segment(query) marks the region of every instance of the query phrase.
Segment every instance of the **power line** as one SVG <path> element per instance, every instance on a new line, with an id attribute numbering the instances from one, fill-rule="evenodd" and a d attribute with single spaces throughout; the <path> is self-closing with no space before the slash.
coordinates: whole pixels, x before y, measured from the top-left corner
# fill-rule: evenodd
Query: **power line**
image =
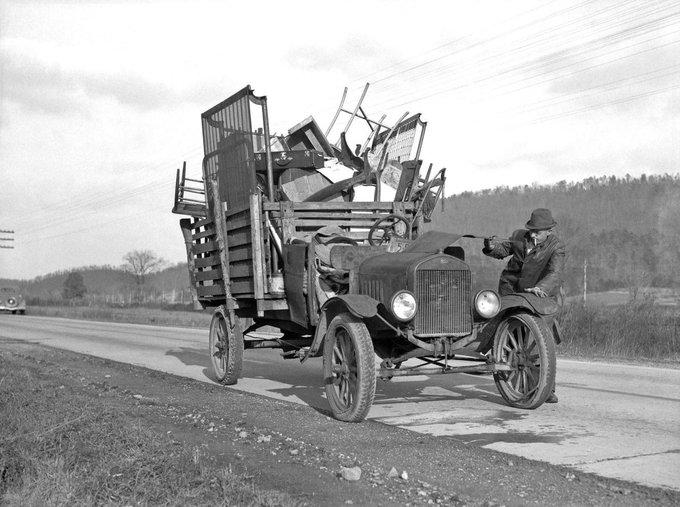
<path id="1" fill-rule="evenodd" d="M 14 238 L 9 236 L 7 237 L 0 237 L 0 242 L 14 242 Z M 14 249 L 14 245 L 8 245 L 0 243 L 0 248 L 5 249 Z M 6 230 L 2 229 L 4 230 L 0 230 L 0 234 L 14 234 L 14 230 Z"/>
<path id="2" fill-rule="evenodd" d="M 600 54 L 596 53 L 586 58 L 577 59 L 573 57 L 592 53 L 594 48 L 592 44 L 594 41 L 558 51 L 554 51 L 548 54 L 537 57 L 528 62 L 521 62 L 501 70 L 496 70 L 492 73 L 470 81 L 463 81 L 459 84 L 412 99 L 395 104 L 399 97 L 393 97 L 379 104 L 390 108 L 401 107 L 408 104 L 467 87 L 516 71 L 525 71 L 527 67 L 540 65 L 545 67 L 552 63 L 557 63 L 569 56 L 577 61 L 564 63 L 556 68 L 551 68 L 531 77 L 539 77 L 572 67 L 576 67 L 589 60 L 593 60 L 607 55 L 625 50 L 629 50 L 634 47 L 651 42 L 664 36 L 664 34 L 637 42 L 626 47 L 610 49 L 607 53 Z M 607 35 L 596 41 L 599 45 L 598 49 L 602 49 L 610 45 L 612 39 L 631 30 L 648 27 L 650 23 L 644 23 L 633 27 L 629 27 L 616 33 Z M 653 20 L 655 22 L 668 19 L 679 14 Z M 572 51 L 579 47 L 579 52 L 568 55 L 568 51 Z M 530 78 L 524 77 L 520 81 L 528 80 Z M 653 48 L 643 50 L 648 51 Z"/>
<path id="3" fill-rule="evenodd" d="M 159 192 L 168 190 L 168 187 L 174 187 L 174 179 L 165 177 L 154 179 L 138 185 L 124 187 L 113 192 L 103 191 L 96 194 L 87 193 L 88 198 L 79 200 L 75 204 L 69 203 L 49 209 L 45 213 L 54 214 L 56 210 L 61 213 L 62 217 L 53 217 L 52 219 L 40 220 L 40 226 L 31 228 L 32 233 L 49 229 L 68 222 L 109 209 L 124 202 L 143 195 L 154 195 Z M 141 170 L 148 171 L 169 165 L 166 161 Z M 196 148 L 184 153 L 183 157 L 202 151 L 202 148 Z M 26 223 L 31 223 L 38 220 L 34 215 L 29 219 L 22 220 Z"/>
<path id="4" fill-rule="evenodd" d="M 653 48 L 649 48 L 617 58 L 589 66 L 570 73 L 563 77 L 570 76 L 609 64 L 656 50 L 660 48 L 678 44 L 680 41 L 672 41 L 665 44 L 659 45 Z M 403 102 L 394 107 L 404 106 L 420 100 L 428 99 L 441 94 L 450 92 L 457 89 L 462 89 L 463 85 L 452 88 L 438 91 L 424 97 Z M 508 83 L 492 88 L 492 90 L 500 90 L 506 87 L 510 84 L 515 84 L 528 81 L 535 78 L 552 74 L 552 71 L 548 71 L 535 75 L 526 77 L 512 83 Z M 509 93 L 515 93 L 526 90 L 547 82 L 554 81 L 554 77 L 548 77 L 542 81 L 536 82 L 510 91 L 503 94 L 505 98 Z M 582 60 L 576 64 L 569 64 L 558 68 L 558 70 L 565 70 L 572 66 L 582 64 L 583 62 L 598 58 L 595 55 L 594 57 Z M 490 79 L 487 76 L 475 82 L 478 83 Z M 483 100 L 488 100 L 491 98 L 487 96 Z M 631 76 L 631 78 L 637 77 L 640 75 Z"/>
<path id="5" fill-rule="evenodd" d="M 495 52 L 481 59 L 477 58 L 461 67 L 450 64 L 421 73 L 415 78 L 423 80 L 434 72 L 438 79 L 424 81 L 425 86 L 400 81 L 392 85 L 379 87 L 378 97 L 383 96 L 392 88 L 396 87 L 405 89 L 401 96 L 391 95 L 377 105 L 393 109 L 439 95 L 481 84 L 486 81 L 494 83 L 493 89 L 499 90 L 513 87 L 512 94 L 548 81 L 559 71 L 564 78 L 564 70 L 574 69 L 569 75 L 588 70 L 654 50 L 649 48 L 580 69 L 585 62 L 630 50 L 637 46 L 649 43 L 664 36 L 648 37 L 623 47 L 613 47 L 614 43 L 619 43 L 675 25 L 670 22 L 677 14 L 677 4 L 657 4 L 650 6 L 646 4 L 623 8 L 609 7 L 587 12 L 583 16 L 526 36 L 526 43 L 517 47 L 515 43 L 509 51 Z M 515 65 L 509 58 L 540 46 L 553 46 L 557 40 L 579 42 L 528 60 L 517 60 Z M 456 86 L 437 90 L 434 84 L 455 72 Z M 466 67 L 478 73 L 481 63 L 494 71 L 470 80 L 465 73 Z M 479 49 L 497 36 L 478 42 Z M 607 18 L 590 20 L 594 14 L 607 15 Z M 420 97 L 412 98 L 415 86 L 421 92 Z M 580 26 L 579 21 L 588 21 L 586 28 Z M 446 55 L 464 52 L 464 47 Z M 395 76 L 409 71 L 405 69 L 392 75 Z M 522 71 L 523 75 L 515 77 L 511 74 Z M 526 76 L 527 70 L 539 71 Z M 625 26 L 632 21 L 636 21 L 637 25 Z M 656 45 L 661 48 L 673 43 Z M 501 76 L 508 76 L 501 81 L 496 82 Z M 375 101 L 368 107 L 377 107 Z M 662 14 L 651 20 L 650 16 Z M 582 27 L 573 31 L 574 26 Z M 521 83 L 526 83 L 521 87 L 516 87 Z M 601 35 L 596 39 L 592 38 L 596 35 Z M 612 32 L 615 27 L 619 31 Z M 428 94 L 428 88 L 433 91 Z M 600 51 L 607 48 L 606 52 Z"/>
<path id="6" fill-rule="evenodd" d="M 533 21 L 507 31 L 503 34 L 509 33 L 562 13 L 575 9 L 588 3 L 591 0 L 588 0 L 578 5 L 552 12 L 542 18 Z M 371 77 L 384 71 L 408 62 L 410 60 L 406 59 L 397 63 L 370 73 L 354 80 L 351 82 L 364 82 Z M 543 3 L 536 7 L 515 15 L 505 22 L 510 22 L 516 19 L 523 19 L 527 14 L 541 9 L 555 1 L 547 3 Z M 461 37 L 448 41 L 425 52 L 424 54 L 431 53 L 448 46 L 464 41 L 467 37 Z M 420 66 L 425 65 L 430 62 L 424 62 L 394 74 L 381 78 L 373 82 L 373 84 L 389 79 L 394 76 Z M 494 39 L 500 35 L 485 40 L 487 41 Z M 436 61 L 439 59 L 435 59 L 431 61 Z M 455 52 L 461 51 L 457 49 Z"/>
<path id="7" fill-rule="evenodd" d="M 552 49 L 547 53 L 534 57 L 528 61 L 521 59 L 515 61 L 505 56 L 512 56 L 520 52 L 513 49 L 507 52 L 495 53 L 462 66 L 434 69 L 430 73 L 436 73 L 441 77 L 433 81 L 429 78 L 426 82 L 428 88 L 435 89 L 435 85 L 451 72 L 456 72 L 454 80 L 463 81 L 461 85 L 453 87 L 457 89 L 466 86 L 470 86 L 469 81 L 464 81 L 462 77 L 466 76 L 465 71 L 469 68 L 474 74 L 478 74 L 482 63 L 488 63 L 487 67 L 493 71 L 482 79 L 475 79 L 476 84 L 482 81 L 510 75 L 517 72 L 524 74 L 533 70 L 544 71 L 540 74 L 551 74 L 567 66 L 577 66 L 582 62 L 635 47 L 655 40 L 664 36 L 664 33 L 651 38 L 641 39 L 634 43 L 624 47 L 614 47 L 615 43 L 620 43 L 651 32 L 661 30 L 672 23 L 658 26 L 658 22 L 667 22 L 673 15 L 634 26 L 629 26 L 620 31 L 607 34 L 596 39 L 591 36 L 607 30 L 589 31 L 592 40 L 582 43 L 582 36 L 575 39 L 578 44 L 563 47 L 557 50 Z M 560 69 L 551 68 L 555 63 L 561 64 Z M 427 73 L 416 78 L 421 79 L 428 77 Z M 545 45 L 552 46 L 552 40 Z M 389 97 L 393 100 L 398 100 L 398 97 Z M 604 54 L 601 49 L 609 49 Z M 450 85 L 450 77 L 445 83 Z M 402 93 L 402 95 L 412 95 L 412 93 Z M 498 69 L 499 63 L 505 66 Z"/>
<path id="8" fill-rule="evenodd" d="M 493 41 L 503 35 L 508 35 L 530 26 L 549 19 L 552 19 L 578 9 L 593 2 L 591 0 L 587 0 L 576 5 L 550 12 L 548 15 L 528 23 L 522 24 L 504 32 L 480 41 L 476 41 L 465 47 L 456 49 L 451 52 L 445 54 L 443 57 L 448 57 L 454 54 L 460 53 L 472 47 L 480 47 Z M 407 59 L 398 63 L 368 74 L 354 80 L 352 82 L 360 81 L 362 84 L 370 77 L 382 71 L 387 70 L 411 60 Z M 404 73 L 410 70 L 432 62 L 420 62 L 407 69 L 402 70 L 373 82 L 373 85 L 377 83 Z M 470 38 L 466 36 L 452 40 L 422 53 L 424 55 L 465 40 Z M 548 3 L 543 3 L 537 8 L 531 9 L 510 18 L 505 22 L 510 22 L 516 19 L 523 19 L 525 14 L 544 7 Z M 597 12 L 602 12 L 612 8 L 611 6 Z M 442 57 L 432 60 L 433 61 L 440 61 Z M 322 111 L 327 112 L 331 111 L 330 108 Z M 389 90 L 389 86 L 383 89 Z"/>
<path id="9" fill-rule="evenodd" d="M 533 120 L 531 123 L 537 123 L 575 115 L 610 106 L 626 103 L 670 91 L 680 89 L 680 85 L 672 85 L 629 96 L 616 100 L 611 100 L 607 102 L 570 111 L 562 112 L 558 114 L 541 117 Z"/>
<path id="10" fill-rule="evenodd" d="M 594 91 L 601 93 L 610 92 L 666 77 L 674 76 L 679 74 L 680 70 L 675 70 L 668 72 L 662 72 L 667 70 L 680 68 L 680 63 L 642 74 L 627 77 L 603 83 L 599 83 L 570 94 L 541 100 L 534 102 L 529 107 L 523 106 L 518 106 L 501 110 L 502 113 L 523 114 L 537 110 L 541 110 L 547 107 L 556 105 L 578 99 L 583 99 L 589 97 L 585 92 Z"/>
<path id="11" fill-rule="evenodd" d="M 602 8 L 593 12 L 589 11 L 585 13 L 579 18 L 567 20 L 554 27 L 542 28 L 536 33 L 527 33 L 524 39 L 525 43 L 522 47 L 512 43 L 508 51 L 504 45 L 500 53 L 504 56 L 509 56 L 520 53 L 524 49 L 528 49 L 537 45 L 542 42 L 555 43 L 555 37 L 563 32 L 567 35 L 581 36 L 579 40 L 592 34 L 592 26 L 599 28 L 606 27 L 606 23 L 595 21 L 598 14 L 609 14 L 605 21 L 624 27 L 626 21 L 638 20 L 640 12 L 648 14 L 659 12 L 666 8 L 647 10 L 639 6 L 627 7 L 625 3 L 623 8 L 616 5 Z M 473 49 L 484 49 L 493 53 L 482 60 L 498 59 L 499 53 L 485 47 L 505 36 L 514 34 L 536 22 L 532 22 L 506 31 L 449 52 L 434 60 L 423 62 L 385 77 L 381 80 L 389 78 L 394 82 L 394 77 L 443 59 L 469 52 Z M 568 12 L 593 2 L 585 2 L 551 14 L 537 21 L 543 21 L 547 19 L 559 19 L 556 14 Z M 459 74 L 460 68 L 447 65 L 424 72 L 419 72 L 417 77 L 422 78 L 433 72 L 441 73 L 441 69 L 449 69 Z M 381 92 L 387 91 L 394 86 L 399 86 L 404 83 L 400 82 L 381 88 Z M 475 59 L 470 65 L 475 67 L 479 65 L 480 59 Z M 568 31 L 575 26 L 580 28 L 575 31 Z M 587 26 L 582 26 L 581 22 L 587 22 Z M 626 19 L 624 15 L 630 15 Z M 432 84 L 428 80 L 427 85 Z"/>

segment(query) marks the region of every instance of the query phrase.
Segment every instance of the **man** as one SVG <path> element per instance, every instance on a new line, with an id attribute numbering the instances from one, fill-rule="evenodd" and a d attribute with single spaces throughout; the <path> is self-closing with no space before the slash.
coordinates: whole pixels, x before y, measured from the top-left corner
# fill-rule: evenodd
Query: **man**
<path id="1" fill-rule="evenodd" d="M 553 298 L 561 307 L 562 301 L 562 276 L 565 259 L 565 247 L 554 233 L 555 222 L 549 209 L 540 208 L 534 210 L 524 229 L 515 230 L 508 240 L 498 240 L 494 237 L 485 239 L 483 251 L 485 255 L 499 259 L 512 256 L 501 274 L 499 282 L 499 292 L 501 296 L 521 292 L 528 292 L 540 297 Z M 558 400 L 553 388 L 553 392 L 546 402 L 555 404 Z"/>

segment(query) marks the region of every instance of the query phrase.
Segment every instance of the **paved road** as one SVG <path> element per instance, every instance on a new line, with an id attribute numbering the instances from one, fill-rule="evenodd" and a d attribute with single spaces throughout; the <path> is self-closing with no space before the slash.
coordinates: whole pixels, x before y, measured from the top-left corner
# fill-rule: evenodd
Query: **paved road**
<path id="1" fill-rule="evenodd" d="M 505 406 L 490 377 L 464 374 L 397 378 L 390 382 L 379 382 L 375 403 L 368 417 L 417 432 L 449 436 L 469 444 L 648 485 L 680 490 L 680 370 L 604 363 L 560 360 L 558 364 L 558 405 L 545 405 L 534 411 L 525 411 Z M 28 316 L 0 315 L 0 349 L 3 340 L 14 339 L 36 342 L 64 349 L 155 369 L 211 383 L 206 350 L 207 332 L 192 329 L 95 322 Z M 321 359 L 314 359 L 301 364 L 296 360 L 282 360 L 276 350 L 248 350 L 244 359 L 244 377 L 235 388 L 326 410 L 327 406 L 321 386 Z"/>

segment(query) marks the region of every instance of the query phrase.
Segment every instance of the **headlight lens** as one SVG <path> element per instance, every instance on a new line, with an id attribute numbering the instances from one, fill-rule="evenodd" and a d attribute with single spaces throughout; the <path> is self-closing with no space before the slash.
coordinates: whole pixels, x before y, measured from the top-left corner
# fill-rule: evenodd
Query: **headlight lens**
<path id="1" fill-rule="evenodd" d="M 417 309 L 417 304 L 414 295 L 407 291 L 400 291 L 393 296 L 391 306 L 392 311 L 396 318 L 403 321 L 411 320 L 415 316 Z"/>
<path id="2" fill-rule="evenodd" d="M 481 317 L 489 319 L 497 315 L 500 310 L 500 299 L 494 290 L 482 290 L 475 296 L 474 305 L 477 312 Z"/>

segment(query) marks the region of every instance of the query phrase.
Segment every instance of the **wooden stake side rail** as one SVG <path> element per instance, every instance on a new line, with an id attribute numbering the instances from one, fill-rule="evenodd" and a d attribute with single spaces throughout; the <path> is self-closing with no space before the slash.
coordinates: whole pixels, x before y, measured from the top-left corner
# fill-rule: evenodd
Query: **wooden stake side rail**
<path id="1" fill-rule="evenodd" d="M 215 233 L 214 228 L 210 227 L 205 229 L 206 230 L 192 234 L 192 239 L 196 240 L 204 238 L 211 236 L 214 236 Z"/>
<path id="2" fill-rule="evenodd" d="M 393 211 L 397 206 L 402 206 L 404 211 L 411 211 L 415 209 L 414 204 L 410 202 L 405 203 L 385 202 L 292 202 L 291 204 L 294 211 L 315 211 L 319 212 L 332 211 L 359 211 L 372 210 Z M 263 207 L 264 211 L 280 211 L 282 204 L 287 205 L 289 203 L 273 202 L 264 202 Z"/>
<path id="3" fill-rule="evenodd" d="M 379 219 L 385 217 L 387 213 L 376 213 L 369 211 L 349 211 L 345 212 L 335 211 L 328 212 L 314 211 L 306 211 L 297 210 L 290 212 L 290 217 L 297 218 L 324 219 L 352 219 L 371 220 L 374 222 Z M 273 218 L 281 218 L 284 216 L 288 216 L 285 211 L 282 214 L 279 210 L 270 212 L 270 216 Z"/>
<path id="4" fill-rule="evenodd" d="M 205 303 L 217 302 L 226 297 L 226 292 L 224 287 L 223 256 L 218 243 L 214 220 L 207 218 L 197 218 L 189 227 L 191 234 L 191 241 L 188 245 L 189 254 L 193 260 L 193 272 L 192 283 L 195 287 L 198 298 Z M 253 297 L 256 287 L 254 282 L 252 230 L 250 206 L 243 206 L 224 213 L 225 218 L 224 225 L 228 233 L 228 263 L 230 286 L 231 293 L 236 297 Z"/>
<path id="5" fill-rule="evenodd" d="M 331 225 L 341 227 L 346 231 L 344 235 L 362 242 L 367 239 L 370 228 L 379 220 L 390 214 L 394 214 L 410 218 L 416 212 L 413 203 L 389 202 L 279 202 L 277 203 L 263 203 L 263 207 L 268 213 L 272 221 L 282 232 L 282 241 L 287 242 L 301 235 L 311 235 L 322 227 Z M 416 219 L 413 225 L 413 232 L 417 234 L 420 221 Z"/>
<path id="6" fill-rule="evenodd" d="M 224 297 L 224 288 L 222 282 L 219 280 L 217 284 L 211 285 L 205 285 L 197 287 L 197 290 L 199 298 L 205 296 L 220 296 Z"/>
<path id="7" fill-rule="evenodd" d="M 280 226 L 286 238 L 296 232 L 308 233 L 327 225 L 337 225 L 347 230 L 346 236 L 361 241 L 365 240 L 369 229 L 378 220 L 391 213 L 411 216 L 415 210 L 412 203 L 379 202 L 262 202 L 255 196 L 248 205 L 224 211 L 224 226 L 228 234 L 228 277 L 231 293 L 237 306 L 250 306 L 257 301 L 258 314 L 265 310 L 278 310 L 288 308 L 285 299 L 273 298 L 268 293 L 263 270 L 269 268 L 260 263 L 258 272 L 252 258 L 256 257 L 264 263 L 268 243 L 259 235 L 268 236 L 269 232 L 263 227 L 261 231 L 253 229 L 253 220 L 264 220 L 257 210 L 266 211 L 274 224 Z M 224 284 L 225 274 L 214 221 L 209 218 L 194 218 L 187 230 L 187 244 L 188 254 L 193 260 L 193 275 L 191 280 L 199 300 L 209 305 L 221 304 L 226 295 Z"/>
<path id="8" fill-rule="evenodd" d="M 214 266 L 220 266 L 220 261 L 219 256 L 213 255 L 209 256 L 195 259 L 194 262 L 196 268 L 204 268 Z"/>
<path id="9" fill-rule="evenodd" d="M 207 271 L 200 271 L 195 274 L 196 281 L 216 280 L 220 280 L 222 276 L 222 271 L 221 267 L 216 269 L 212 269 Z"/>
<path id="10" fill-rule="evenodd" d="M 377 219 L 360 219 L 355 217 L 351 218 L 347 217 L 340 217 L 328 218 L 324 220 L 317 220 L 300 217 L 298 217 L 298 222 L 295 229 L 311 228 L 318 229 L 324 226 L 333 225 L 342 227 L 363 228 L 369 229 L 376 223 Z"/>
<path id="11" fill-rule="evenodd" d="M 194 271 L 192 281 L 195 285 L 196 292 L 200 301 L 216 297 L 224 297 L 225 292 L 222 277 L 221 263 L 217 243 L 214 221 L 208 218 L 198 218 L 191 224 L 192 234 L 191 255 L 193 259 Z"/>

